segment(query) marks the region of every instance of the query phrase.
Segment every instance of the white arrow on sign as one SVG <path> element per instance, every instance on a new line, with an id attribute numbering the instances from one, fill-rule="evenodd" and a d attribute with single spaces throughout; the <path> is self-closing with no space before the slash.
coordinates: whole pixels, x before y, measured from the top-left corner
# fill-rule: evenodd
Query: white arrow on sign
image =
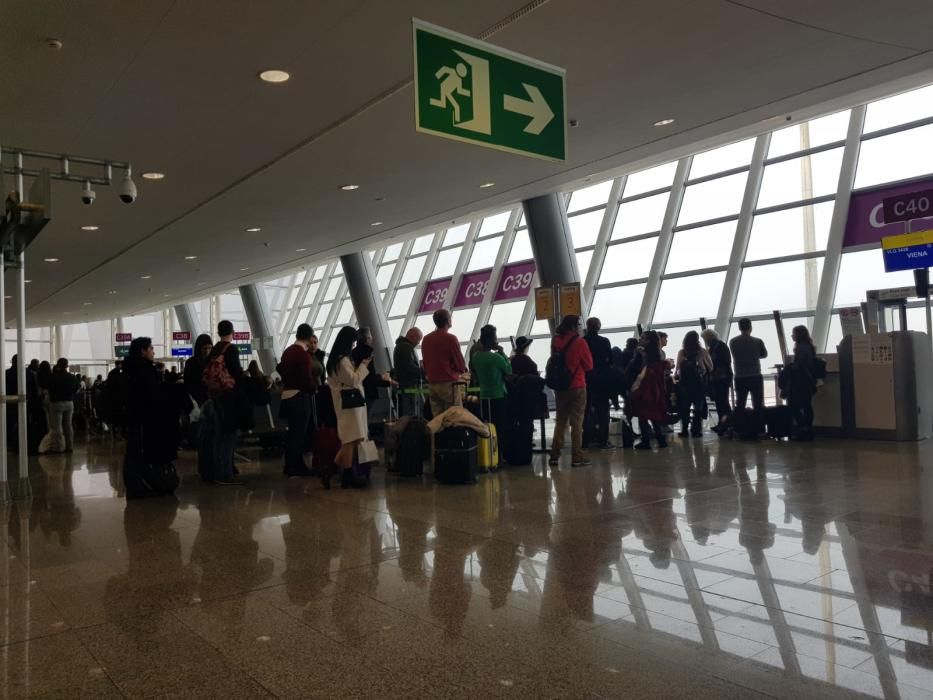
<path id="1" fill-rule="evenodd" d="M 546 126 L 552 121 L 554 114 L 538 88 L 532 85 L 521 83 L 531 100 L 527 100 L 509 95 L 504 95 L 504 110 L 513 112 L 533 118 L 525 127 L 523 131 L 538 136 Z"/>

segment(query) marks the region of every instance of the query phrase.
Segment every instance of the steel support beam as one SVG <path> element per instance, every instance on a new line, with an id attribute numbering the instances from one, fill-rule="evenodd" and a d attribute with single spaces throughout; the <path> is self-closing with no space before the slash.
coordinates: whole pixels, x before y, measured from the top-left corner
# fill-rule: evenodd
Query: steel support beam
<path id="1" fill-rule="evenodd" d="M 194 304 L 190 303 L 183 303 L 174 306 L 175 315 L 177 320 L 180 331 L 185 331 L 190 333 L 193 341 L 203 330 L 201 326 L 198 312 Z"/>
<path id="2" fill-rule="evenodd" d="M 340 261 L 344 274 L 344 278 L 358 323 L 358 327 L 368 327 L 372 331 L 375 368 L 378 372 L 388 371 L 391 367 L 393 339 L 391 338 L 385 311 L 376 279 L 374 265 L 366 252 L 358 252 L 340 256 Z"/>
<path id="3" fill-rule="evenodd" d="M 252 336 L 253 348 L 256 353 L 261 370 L 268 375 L 274 371 L 277 364 L 278 353 L 276 351 L 274 333 L 271 317 L 263 292 L 258 284 L 252 283 L 238 288 Z"/>

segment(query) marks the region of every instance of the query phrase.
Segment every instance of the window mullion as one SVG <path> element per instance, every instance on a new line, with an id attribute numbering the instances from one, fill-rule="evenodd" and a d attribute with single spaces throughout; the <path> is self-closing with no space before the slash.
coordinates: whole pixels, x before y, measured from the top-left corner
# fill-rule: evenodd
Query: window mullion
<path id="1" fill-rule="evenodd" d="M 587 275 L 584 281 L 582 299 L 584 309 L 584 317 L 588 317 L 595 297 L 595 287 L 601 275 L 608 248 L 608 242 L 611 236 L 619 212 L 621 195 L 628 177 L 624 175 L 613 181 L 610 190 L 608 202 L 601 223 Z"/>
<path id="2" fill-rule="evenodd" d="M 506 228 L 503 234 L 499 249 L 491 271 L 487 287 L 472 332 L 471 338 L 478 338 L 480 330 L 489 321 L 495 296 L 501 277 L 503 268 L 507 260 L 516 235 L 516 230 L 521 214 L 521 207 L 516 207 L 511 211 Z"/>
<path id="3" fill-rule="evenodd" d="M 403 325 L 403 330 L 406 330 L 412 326 L 420 308 L 426 284 L 430 279 L 440 251 L 443 246 L 443 241 L 447 233 L 447 229 L 443 229 L 437 232 L 426 257 L 424 267 L 418 281 L 413 294 L 411 303 Z"/>
<path id="4" fill-rule="evenodd" d="M 383 305 L 385 317 L 388 318 L 391 307 L 397 294 L 398 288 L 404 269 L 407 265 L 416 239 L 412 238 L 404 243 L 397 259 L 385 293 L 386 295 L 384 300 L 380 300 Z M 378 288 L 378 281 L 376 285 Z M 380 290 L 380 297 L 382 293 Z"/>

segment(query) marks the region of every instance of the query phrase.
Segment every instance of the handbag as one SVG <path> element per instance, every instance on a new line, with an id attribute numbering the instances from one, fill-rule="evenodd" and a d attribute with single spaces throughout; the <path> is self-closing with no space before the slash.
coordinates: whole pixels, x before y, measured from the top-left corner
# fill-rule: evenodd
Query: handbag
<path id="1" fill-rule="evenodd" d="M 352 409 L 361 408 L 366 405 L 365 398 L 361 391 L 357 388 L 341 389 L 341 409 Z"/>
<path id="2" fill-rule="evenodd" d="M 374 441 L 367 439 L 361 441 L 357 448 L 357 456 L 359 464 L 375 463 L 379 461 L 378 449 Z"/>

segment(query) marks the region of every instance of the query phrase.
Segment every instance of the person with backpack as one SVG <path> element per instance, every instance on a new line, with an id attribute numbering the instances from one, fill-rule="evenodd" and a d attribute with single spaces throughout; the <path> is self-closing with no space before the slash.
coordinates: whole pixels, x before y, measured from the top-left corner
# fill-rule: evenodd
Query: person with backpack
<path id="1" fill-rule="evenodd" d="M 642 350 L 630 364 L 627 370 L 629 374 L 637 373 L 632 381 L 629 399 L 631 415 L 638 418 L 641 440 L 635 445 L 636 449 L 647 450 L 651 449 L 651 433 L 654 433 L 659 448 L 664 448 L 668 446 L 663 427 L 667 423 L 668 411 L 667 381 L 668 365 L 662 354 L 659 334 L 655 331 L 646 331 L 642 337 L 641 344 Z"/>
<path id="2" fill-rule="evenodd" d="M 309 324 L 303 323 L 297 327 L 295 343 L 284 351 L 277 369 L 282 378 L 283 383 L 281 411 L 288 421 L 287 443 L 284 458 L 284 472 L 290 478 L 311 476 L 312 472 L 304 463 L 304 448 L 308 431 L 313 429 L 311 422 L 313 398 L 321 384 L 322 369 L 310 353 L 309 345 L 313 330 Z"/>
<path id="3" fill-rule="evenodd" d="M 569 424 L 571 431 L 572 459 L 571 467 L 588 467 L 591 463 L 584 455 L 582 449 L 583 423 L 587 402 L 586 375 L 593 367 L 593 359 L 587 344 L 579 339 L 580 317 L 575 315 L 567 315 L 561 320 L 551 344 L 551 354 L 546 367 L 546 383 L 556 394 L 556 418 L 549 463 L 553 467 L 559 466 L 566 430 Z"/>
<path id="4" fill-rule="evenodd" d="M 234 330 L 233 325 L 229 320 L 222 320 L 217 327 L 219 341 L 213 346 L 204 369 L 203 379 L 209 398 L 202 415 L 206 412 L 206 434 L 203 438 L 211 441 L 213 464 L 206 467 L 206 471 L 202 473 L 202 480 L 211 481 L 220 485 L 242 485 L 243 482 L 234 478 L 233 456 L 238 437 L 237 402 L 237 381 L 244 372 L 239 359 L 238 347 L 232 343 Z"/>
<path id="5" fill-rule="evenodd" d="M 685 336 L 682 349 L 678 352 L 675 373 L 677 384 L 678 407 L 681 421 L 680 437 L 685 438 L 689 436 L 702 437 L 702 420 L 707 416 L 706 392 L 708 380 L 713 369 L 713 363 L 708 352 L 700 344 L 699 334 L 695 331 L 689 331 Z M 688 423 L 691 429 L 688 434 Z"/>
<path id="6" fill-rule="evenodd" d="M 732 355 L 728 345 L 722 341 L 716 331 L 710 328 L 706 328 L 701 333 L 712 363 L 712 370 L 709 377 L 709 392 L 715 404 L 718 419 L 717 425 L 713 427 L 714 432 L 721 433 L 726 420 L 733 413 L 729 395 L 733 380 Z"/>

